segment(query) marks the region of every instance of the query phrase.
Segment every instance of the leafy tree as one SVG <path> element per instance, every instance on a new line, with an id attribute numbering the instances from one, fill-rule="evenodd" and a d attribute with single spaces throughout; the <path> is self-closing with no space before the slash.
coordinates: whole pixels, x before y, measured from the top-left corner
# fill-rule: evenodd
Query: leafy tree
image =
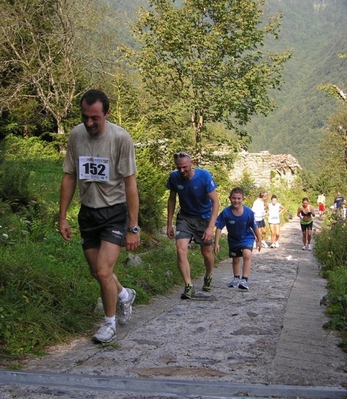
<path id="1" fill-rule="evenodd" d="M 35 119 L 32 115 L 40 115 L 45 118 L 49 117 L 54 120 L 58 133 L 64 133 L 63 121 L 72 105 L 75 98 L 88 88 L 95 80 L 94 76 L 104 65 L 106 55 L 105 46 L 110 43 L 105 39 L 106 35 L 102 27 L 105 22 L 104 7 L 98 2 L 90 0 L 0 0 L 0 14 L 2 22 L 0 28 L 0 114 L 4 110 L 17 111 L 17 114 L 22 115 L 22 123 L 27 125 Z M 27 107 L 23 113 L 23 103 Z"/>
<path id="2" fill-rule="evenodd" d="M 267 35 L 277 36 L 280 23 L 280 15 L 275 15 L 265 23 L 262 19 L 264 1 L 240 0 L 236 1 L 228 0 L 186 0 L 181 7 L 175 7 L 173 0 L 150 0 L 150 11 L 142 9 L 134 31 L 137 38 L 143 45 L 136 55 L 135 61 L 147 89 L 154 98 L 154 107 L 151 114 L 152 119 L 161 124 L 163 133 L 166 138 L 178 138 L 178 132 L 186 132 L 188 127 L 193 128 L 192 142 L 199 157 L 201 157 L 206 131 L 206 122 L 221 122 L 235 130 L 241 140 L 243 147 L 247 147 L 249 140 L 245 140 L 246 134 L 241 128 L 249 121 L 254 114 L 266 114 L 275 106 L 268 93 L 268 89 L 280 88 L 281 82 L 281 74 L 285 61 L 291 56 L 287 51 L 280 54 L 264 52 L 260 50 Z"/>
<path id="3" fill-rule="evenodd" d="M 335 196 L 338 191 L 345 193 L 347 192 L 347 172 L 346 161 L 347 157 L 346 153 L 347 143 L 347 109 L 346 105 L 343 105 L 338 112 L 332 115 L 329 120 L 329 125 L 325 137 L 321 144 L 321 168 L 317 177 L 317 180 L 320 188 Z"/>

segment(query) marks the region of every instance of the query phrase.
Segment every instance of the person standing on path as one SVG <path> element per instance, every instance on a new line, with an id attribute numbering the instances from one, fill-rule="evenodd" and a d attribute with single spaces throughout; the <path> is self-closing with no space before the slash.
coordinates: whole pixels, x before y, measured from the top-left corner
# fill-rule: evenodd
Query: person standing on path
<path id="1" fill-rule="evenodd" d="M 271 201 L 266 207 L 267 212 L 268 210 L 268 222 L 270 227 L 271 237 L 271 242 L 270 248 L 278 248 L 279 246 L 279 241 L 278 243 L 279 238 L 280 226 L 280 215 L 285 209 L 285 207 L 281 204 L 277 202 L 277 196 L 273 194 L 271 197 Z"/>
<path id="2" fill-rule="evenodd" d="M 237 287 L 242 290 L 249 290 L 248 280 L 251 270 L 251 263 L 254 240 L 256 235 L 258 251 L 262 247 L 260 231 L 255 220 L 254 213 L 251 208 L 243 205 L 244 193 L 241 188 L 237 187 L 232 189 L 229 198 L 231 202 L 231 206 L 226 207 L 218 216 L 216 223 L 216 227 L 214 249 L 215 253 L 218 253 L 220 249 L 219 243 L 221 235 L 222 229 L 226 226 L 228 233 L 228 238 L 229 255 L 232 259 L 233 271 L 234 276 L 233 280 L 229 283 L 229 287 Z M 241 273 L 241 257 L 243 259 L 242 276 Z"/>
<path id="3" fill-rule="evenodd" d="M 195 290 L 192 283 L 188 258 L 188 252 L 189 244 L 192 239 L 200 246 L 201 252 L 204 259 L 205 271 L 204 281 L 202 289 L 208 292 L 212 290 L 212 274 L 214 266 L 214 256 L 212 246 L 212 241 L 214 233 L 214 228 L 219 209 L 219 201 L 216 190 L 216 184 L 211 174 L 206 170 L 193 167 L 194 162 L 190 155 L 186 152 L 179 152 L 174 155 L 174 159 L 177 169 L 171 173 L 166 184 L 166 188 L 170 190 L 167 206 L 167 236 L 171 239 L 176 238 L 177 259 L 178 264 L 185 286 L 181 299 L 190 299 L 195 295 Z M 177 194 L 179 199 L 180 210 L 177 215 L 176 226 L 176 234 L 174 233 L 173 220 Z"/>
<path id="4" fill-rule="evenodd" d="M 260 230 L 262 238 L 262 246 L 267 249 L 268 245 L 266 242 L 266 227 L 265 220 L 264 218 L 266 214 L 265 205 L 265 201 L 268 195 L 264 192 L 260 192 L 258 197 L 253 203 L 252 210 L 254 213 L 255 219 Z"/>
<path id="5" fill-rule="evenodd" d="M 63 166 L 64 174 L 61 185 L 59 220 L 59 231 L 65 240 L 71 241 L 71 231 L 67 218 L 67 213 L 77 185 L 79 189 L 79 200 L 81 204 L 78 219 L 84 254 L 89 266 L 91 274 L 99 283 L 105 315 L 102 325 L 92 338 L 96 342 L 111 342 L 116 336 L 116 308 L 118 324 L 125 324 L 131 319 L 132 307 L 136 294 L 135 290 L 123 287 L 114 273 L 114 266 L 125 243 L 126 250 L 135 250 L 140 244 L 138 221 L 139 200 L 136 179 L 136 169 L 134 145 L 130 134 L 120 127 L 106 120 L 110 114 L 109 100 L 105 93 L 99 90 L 89 90 L 82 97 L 80 103 L 82 118 L 82 123 L 73 128 L 69 136 L 66 155 Z"/>
<path id="6" fill-rule="evenodd" d="M 344 218 L 344 208 L 345 200 L 343 196 L 342 196 L 340 192 L 338 192 L 337 195 L 334 200 L 334 209 L 336 212 L 338 217 L 340 218 Z"/>
<path id="7" fill-rule="evenodd" d="M 312 250 L 311 242 L 312 236 L 313 221 L 313 217 L 315 217 L 315 211 L 314 207 L 309 204 L 308 198 L 304 197 L 302 200 L 302 205 L 298 208 L 297 215 L 300 219 L 300 223 L 301 227 L 303 245 L 302 250 Z"/>
<path id="8" fill-rule="evenodd" d="M 319 213 L 319 217 L 321 220 L 325 212 L 325 203 L 326 199 L 325 196 L 324 191 L 321 191 L 317 198 L 317 202 Z"/>

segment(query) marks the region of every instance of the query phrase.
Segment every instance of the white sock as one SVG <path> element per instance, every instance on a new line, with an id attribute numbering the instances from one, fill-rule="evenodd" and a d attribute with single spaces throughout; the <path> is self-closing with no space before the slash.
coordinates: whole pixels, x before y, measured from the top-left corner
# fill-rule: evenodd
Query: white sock
<path id="1" fill-rule="evenodd" d="M 104 316 L 104 319 L 105 323 L 110 323 L 115 329 L 116 324 L 116 320 L 115 316 L 111 317 Z"/>
<path id="2" fill-rule="evenodd" d="M 126 302 L 129 298 L 129 294 L 127 290 L 123 287 L 121 292 L 118 295 L 118 299 L 122 302 Z"/>

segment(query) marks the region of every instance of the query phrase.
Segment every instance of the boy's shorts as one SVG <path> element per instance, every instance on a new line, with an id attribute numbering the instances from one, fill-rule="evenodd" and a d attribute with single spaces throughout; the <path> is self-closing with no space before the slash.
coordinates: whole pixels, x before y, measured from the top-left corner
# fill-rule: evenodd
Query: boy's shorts
<path id="1" fill-rule="evenodd" d="M 198 245 L 203 246 L 208 246 L 212 245 L 212 240 L 205 242 L 203 241 L 202 237 L 209 224 L 210 219 L 203 219 L 199 217 L 196 217 L 184 214 L 181 212 L 177 214 L 176 227 L 176 234 L 175 238 L 176 240 L 189 238 L 190 239 L 194 238 L 194 240 Z"/>
<path id="2" fill-rule="evenodd" d="M 79 212 L 78 219 L 79 224 L 83 250 L 100 247 L 101 241 L 107 241 L 123 247 L 128 218 L 127 206 L 125 202 L 108 207 L 100 208 L 90 208 L 82 205 Z"/>
<path id="3" fill-rule="evenodd" d="M 232 258 L 238 258 L 243 256 L 243 250 L 245 249 L 249 249 L 252 253 L 253 249 L 253 246 L 243 246 L 245 247 L 234 249 L 229 249 L 229 257 Z"/>

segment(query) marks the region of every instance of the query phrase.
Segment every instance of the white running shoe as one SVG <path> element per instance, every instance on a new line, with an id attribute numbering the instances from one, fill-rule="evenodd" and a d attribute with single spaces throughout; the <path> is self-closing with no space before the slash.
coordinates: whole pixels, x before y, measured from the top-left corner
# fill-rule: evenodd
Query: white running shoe
<path id="1" fill-rule="evenodd" d="M 312 248 L 311 244 L 308 244 L 307 248 L 310 252 L 312 249 Z"/>
<path id="2" fill-rule="evenodd" d="M 268 243 L 267 245 L 266 241 L 263 240 L 262 243 L 262 247 L 264 248 L 268 248 Z"/>
<path id="3" fill-rule="evenodd" d="M 274 244 L 276 248 L 279 248 L 279 243 L 278 242 L 274 242 L 276 243 Z"/>
<path id="4" fill-rule="evenodd" d="M 132 305 L 135 300 L 136 296 L 136 291 L 133 289 L 125 288 L 128 292 L 129 296 L 127 301 L 125 302 L 121 302 L 118 298 L 117 305 L 117 321 L 120 325 L 124 325 L 131 319 L 132 311 Z"/>
<path id="5" fill-rule="evenodd" d="M 306 250 L 306 246 L 305 244 L 302 248 L 302 250 Z"/>
<path id="6" fill-rule="evenodd" d="M 97 332 L 96 332 L 92 338 L 94 342 L 106 343 L 110 342 L 115 339 L 116 335 L 116 328 L 112 326 L 112 324 L 111 323 L 103 322 L 101 326 Z"/>

